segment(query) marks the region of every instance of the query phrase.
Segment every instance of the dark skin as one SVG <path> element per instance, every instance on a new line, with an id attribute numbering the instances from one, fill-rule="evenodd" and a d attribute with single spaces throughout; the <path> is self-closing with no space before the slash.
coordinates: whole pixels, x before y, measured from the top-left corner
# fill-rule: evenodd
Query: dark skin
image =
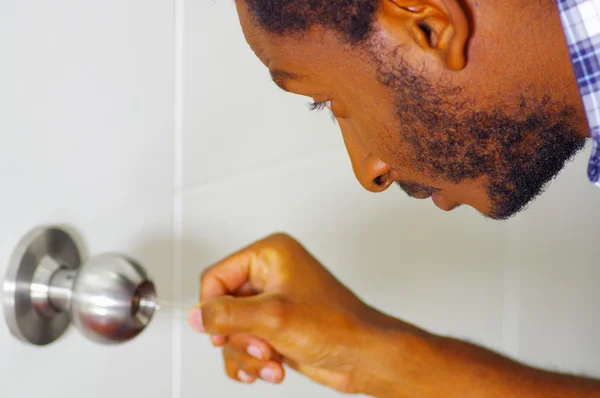
<path id="1" fill-rule="evenodd" d="M 500 15 L 514 13 L 514 6 L 494 6 L 490 14 L 477 15 L 476 23 L 490 28 L 477 30 L 477 35 L 470 31 L 468 17 L 455 2 L 421 2 L 425 6 L 417 12 L 406 11 L 401 1 L 385 1 L 379 20 L 387 36 L 384 43 L 390 47 L 401 46 L 404 61 L 414 69 L 426 68 L 425 77 L 431 81 L 451 81 L 462 88 L 460 97 L 476 100 L 475 110 L 500 106 L 509 113 L 517 114 L 516 97 L 523 92 L 523 87 L 534 87 L 530 95 L 540 97 L 549 93 L 576 110 L 576 133 L 589 135 L 558 16 L 549 12 L 547 8 L 521 7 L 533 17 L 524 23 L 527 29 L 520 25 L 498 28 L 493 25 L 504 23 Z M 483 187 L 486 177 L 456 184 L 421 173 L 401 155 L 411 151 L 397 136 L 405 126 L 398 126 L 393 93 L 379 82 L 373 65 L 363 54 L 341 45 L 333 33 L 316 30 L 299 38 L 272 36 L 254 25 L 244 10 L 243 4 L 238 3 L 241 24 L 248 43 L 258 57 L 271 71 L 286 71 L 275 75 L 275 82 L 288 91 L 311 98 L 318 102 L 329 101 L 340 126 L 356 177 L 364 188 L 373 192 L 382 192 L 395 181 L 406 181 L 439 189 L 434 198 L 440 208 L 450 210 L 461 204 L 470 205 L 485 215 L 490 213 L 490 200 Z M 425 18 L 429 21 L 438 43 L 432 47 L 418 26 Z M 434 6 L 435 3 L 447 3 L 454 7 Z M 286 74 L 304 77 L 299 79 L 286 78 Z M 539 47 L 528 43 L 538 43 L 541 37 L 545 38 Z M 424 198 L 417 192 L 412 196 Z M 410 0 L 407 4 L 421 4 Z M 516 44 L 514 37 L 520 37 Z"/>
<path id="2" fill-rule="evenodd" d="M 226 373 L 234 380 L 253 384 L 258 378 L 279 384 L 284 378 L 284 364 L 319 383 L 346 393 L 361 393 L 378 397 L 600 397 L 600 381 L 531 368 L 474 345 L 437 335 L 382 313 L 366 304 L 335 279 L 301 244 L 287 234 L 276 234 L 260 240 L 207 269 L 202 277 L 200 304 L 189 316 L 190 325 L 199 331 L 211 335 L 212 343 L 223 348 Z M 552 3 L 513 0 L 477 7 L 454 0 L 382 0 L 377 18 L 380 44 L 402 50 L 402 57 L 411 68 L 420 68 L 429 81 L 451 81 L 462 88 L 460 95 L 482 110 L 498 106 L 518 118 L 519 107 L 514 100 L 527 86 L 530 97 L 549 96 L 570 110 L 571 133 L 585 137 L 588 132 L 558 16 Z M 411 162 L 410 145 L 399 138 L 394 94 L 379 81 L 372 61 L 360 51 L 341 43 L 334 33 L 317 28 L 301 35 L 274 36 L 255 25 L 243 0 L 237 0 L 240 22 L 248 43 L 281 88 L 308 97 L 331 108 L 340 125 L 356 177 L 366 190 L 381 192 L 397 181 L 415 197 L 428 197 L 434 189 L 434 202 L 445 211 L 465 203 L 487 216 L 495 206 L 486 187 L 486 175 L 458 183 L 435 177 Z M 429 35 L 418 26 L 424 21 L 429 25 Z"/>

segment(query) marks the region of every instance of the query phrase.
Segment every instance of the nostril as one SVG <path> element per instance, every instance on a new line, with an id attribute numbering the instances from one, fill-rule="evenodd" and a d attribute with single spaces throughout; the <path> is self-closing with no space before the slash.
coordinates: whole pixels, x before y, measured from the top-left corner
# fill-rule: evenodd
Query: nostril
<path id="1" fill-rule="evenodd" d="M 384 186 L 386 183 L 386 179 L 384 175 L 379 175 L 381 176 L 377 176 L 373 181 L 374 184 L 379 187 Z"/>

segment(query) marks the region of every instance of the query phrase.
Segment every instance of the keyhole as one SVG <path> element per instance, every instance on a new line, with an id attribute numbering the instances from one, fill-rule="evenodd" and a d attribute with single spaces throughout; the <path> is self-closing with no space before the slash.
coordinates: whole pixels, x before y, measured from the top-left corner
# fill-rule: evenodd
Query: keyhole
<path id="1" fill-rule="evenodd" d="M 140 305 L 140 301 L 139 292 L 136 291 L 135 295 L 132 299 L 131 306 L 131 315 L 132 317 L 136 315 L 139 309 Z"/>

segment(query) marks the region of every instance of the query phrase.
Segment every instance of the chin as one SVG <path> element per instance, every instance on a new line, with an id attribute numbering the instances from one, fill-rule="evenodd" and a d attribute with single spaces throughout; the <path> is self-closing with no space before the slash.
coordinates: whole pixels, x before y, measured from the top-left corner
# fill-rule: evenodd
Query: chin
<path id="1" fill-rule="evenodd" d="M 504 214 L 491 211 L 481 213 L 485 218 L 496 221 L 507 221 L 512 218 L 513 218 L 523 210 L 520 210 L 515 212 Z"/>
<path id="2" fill-rule="evenodd" d="M 486 219 L 496 221 L 505 221 L 513 217 L 517 214 L 516 213 L 508 216 L 504 216 L 494 211 L 494 209 L 490 207 L 484 208 L 482 208 L 478 206 L 470 205 L 466 205 L 469 207 L 474 210 Z"/>

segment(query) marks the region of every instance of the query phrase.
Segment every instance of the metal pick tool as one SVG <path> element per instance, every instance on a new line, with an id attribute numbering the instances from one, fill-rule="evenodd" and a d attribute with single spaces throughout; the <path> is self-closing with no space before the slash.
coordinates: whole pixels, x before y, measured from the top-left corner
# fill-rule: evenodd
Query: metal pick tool
<path id="1" fill-rule="evenodd" d="M 166 315 L 179 316 L 178 312 L 185 311 L 185 312 L 189 311 L 197 305 L 193 304 L 171 301 L 162 299 L 156 298 L 142 298 L 140 301 L 140 306 L 150 306 L 154 308 L 157 315 Z"/>

